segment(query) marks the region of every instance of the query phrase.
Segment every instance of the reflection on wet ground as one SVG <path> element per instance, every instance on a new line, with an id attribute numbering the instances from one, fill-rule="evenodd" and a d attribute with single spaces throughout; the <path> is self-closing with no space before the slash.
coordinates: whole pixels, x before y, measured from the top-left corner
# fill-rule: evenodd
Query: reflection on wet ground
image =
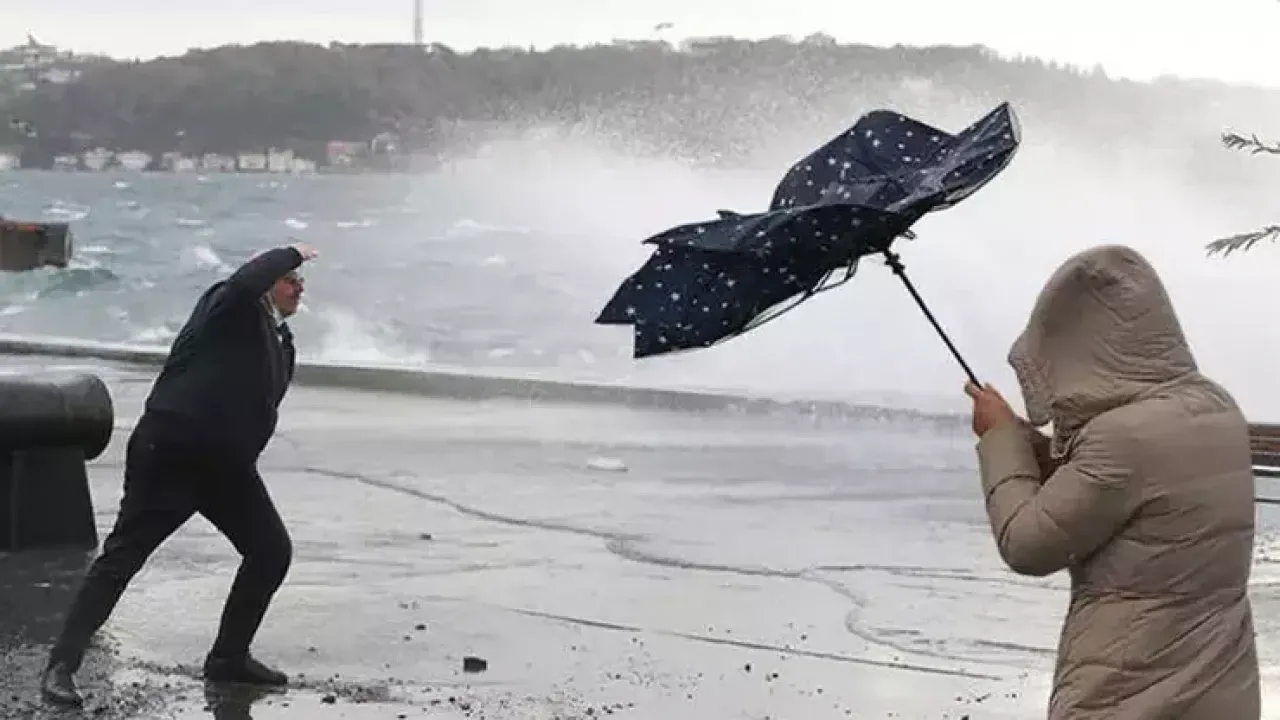
<path id="1" fill-rule="evenodd" d="M 994 552 L 977 497 L 970 440 L 963 429 L 872 419 L 707 415 L 502 402 L 473 403 L 295 388 L 286 404 L 280 434 L 260 464 L 295 539 L 296 562 L 257 642 L 256 653 L 298 677 L 288 693 L 257 694 L 242 688 L 204 688 L 195 669 L 211 638 L 237 561 L 233 549 L 203 520 L 194 520 L 163 548 L 128 591 L 83 674 L 91 698 L 86 717 L 151 718 L 577 718 L 607 715 L 664 720 L 879 718 L 1024 718 L 1042 715 L 1065 586 L 1062 579 L 1026 580 L 1005 572 Z M 1 557 L 0 696 L 7 717 L 57 717 L 35 704 L 35 677 L 87 555 L 44 553 Z M 107 530 L 119 499 L 122 443 L 147 385 L 114 378 L 121 431 L 108 454 L 91 466 L 99 526 Z M 1273 663 L 1277 539 L 1269 530 L 1260 537 L 1257 597 L 1264 661 Z M 488 660 L 485 672 L 465 672 L 468 655 Z"/>

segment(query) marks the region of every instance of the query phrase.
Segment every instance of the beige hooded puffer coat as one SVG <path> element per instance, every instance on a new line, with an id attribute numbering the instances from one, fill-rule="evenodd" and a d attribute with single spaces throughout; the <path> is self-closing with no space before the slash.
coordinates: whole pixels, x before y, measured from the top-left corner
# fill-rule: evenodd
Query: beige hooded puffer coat
<path id="1" fill-rule="evenodd" d="M 1248 593 L 1254 534 L 1254 482 L 1246 422 L 1229 393 L 1200 374 L 1163 284 L 1150 264 L 1131 248 L 1105 245 L 1072 257 L 1049 279 L 1009 357 L 1022 387 L 1030 424 L 996 426 L 979 440 L 978 451 L 987 511 L 1001 557 L 1017 573 L 1042 577 L 1067 568 L 1071 578 L 1070 604 L 1061 636 L 1048 717 L 1052 720 L 1257 720 L 1260 716 L 1259 672 Z M 1052 439 L 1033 429 L 1052 422 Z"/>

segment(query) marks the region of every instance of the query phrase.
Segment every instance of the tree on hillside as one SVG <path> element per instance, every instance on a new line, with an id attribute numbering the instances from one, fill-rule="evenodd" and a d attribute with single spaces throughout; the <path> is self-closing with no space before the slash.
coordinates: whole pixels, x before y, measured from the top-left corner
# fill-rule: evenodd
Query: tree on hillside
<path id="1" fill-rule="evenodd" d="M 1263 241 L 1273 241 L 1280 236 L 1280 224 L 1271 224 L 1258 229 L 1221 238 L 1210 243 L 1207 247 L 1210 255 L 1217 254 L 1228 255 L 1238 250 L 1246 251 Z M 1262 154 L 1280 155 L 1280 144 L 1266 142 L 1253 135 L 1246 137 L 1236 133 L 1223 133 L 1222 142 L 1228 149 L 1245 151 L 1255 155 Z"/>

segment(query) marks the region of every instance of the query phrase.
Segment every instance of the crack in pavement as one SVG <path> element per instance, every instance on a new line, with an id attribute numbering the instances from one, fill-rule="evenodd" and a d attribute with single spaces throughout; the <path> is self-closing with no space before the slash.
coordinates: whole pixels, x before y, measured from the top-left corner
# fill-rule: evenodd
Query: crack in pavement
<path id="1" fill-rule="evenodd" d="M 642 564 L 692 571 L 724 573 L 742 576 L 798 580 L 823 586 L 851 603 L 855 609 L 865 607 L 865 599 L 842 585 L 819 575 L 824 572 L 895 570 L 906 574 L 931 572 L 932 568 L 904 568 L 876 565 L 831 565 L 792 570 L 782 570 L 764 567 L 746 567 L 697 562 L 645 553 L 635 548 L 635 543 L 648 539 L 645 535 L 621 533 L 499 514 L 469 506 L 440 494 L 428 492 L 393 480 L 373 477 L 365 474 L 311 467 L 281 467 L 272 468 L 278 471 L 311 473 L 333 478 L 347 480 L 389 491 L 403 494 L 447 507 L 462 514 L 484 521 L 519 527 L 591 537 L 603 540 L 606 551 L 622 559 Z M 919 672 L 988 680 L 1003 680 L 1000 676 L 973 672 L 858 658 L 851 656 L 786 649 L 765 644 L 717 638 L 660 630 L 648 630 L 563 616 L 543 615 L 547 618 L 605 629 L 652 633 L 696 641 L 740 646 L 744 648 L 796 653 L 839 662 L 858 663 Z M 847 617 L 846 630 L 863 641 L 889 650 L 939 659 L 989 664 L 985 661 L 901 647 L 891 641 L 848 629 Z M 515 611 L 537 616 L 534 611 Z"/>
<path id="2" fill-rule="evenodd" d="M 759 642 L 716 637 L 676 631 L 647 629 L 642 627 L 515 608 L 509 611 L 522 615 L 606 630 L 663 636 L 704 643 L 780 653 L 816 659 L 927 674 L 960 677 L 968 679 L 999 681 L 1005 679 L 995 675 L 891 661 L 877 660 L 835 653 L 768 644 Z"/>
<path id="3" fill-rule="evenodd" d="M 544 530 L 608 540 L 630 538 L 639 540 L 642 536 L 634 536 L 550 521 L 522 518 L 494 513 L 469 506 L 442 495 L 428 492 L 393 480 L 372 477 L 358 473 L 330 470 L 319 467 L 273 467 L 274 471 L 303 472 L 339 479 L 346 479 L 370 486 L 407 495 L 448 507 L 461 514 L 481 520 L 510 526 Z"/>

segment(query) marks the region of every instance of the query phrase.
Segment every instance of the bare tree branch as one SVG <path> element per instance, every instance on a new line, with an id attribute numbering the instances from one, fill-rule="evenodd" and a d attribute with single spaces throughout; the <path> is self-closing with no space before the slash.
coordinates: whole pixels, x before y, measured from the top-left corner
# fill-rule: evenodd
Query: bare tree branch
<path id="1" fill-rule="evenodd" d="M 1222 135 L 1221 139 L 1224 146 L 1229 149 L 1247 151 L 1251 154 L 1275 154 L 1280 155 L 1280 143 L 1267 143 L 1258 138 L 1256 134 L 1245 137 L 1237 133 L 1227 132 Z"/>
<path id="2" fill-rule="evenodd" d="M 1236 251 L 1247 251 L 1257 244 L 1264 241 L 1274 241 L 1280 237 L 1280 225 L 1270 225 L 1257 230 L 1221 238 L 1207 245 L 1207 249 L 1210 256 L 1220 254 L 1225 257 Z"/>

